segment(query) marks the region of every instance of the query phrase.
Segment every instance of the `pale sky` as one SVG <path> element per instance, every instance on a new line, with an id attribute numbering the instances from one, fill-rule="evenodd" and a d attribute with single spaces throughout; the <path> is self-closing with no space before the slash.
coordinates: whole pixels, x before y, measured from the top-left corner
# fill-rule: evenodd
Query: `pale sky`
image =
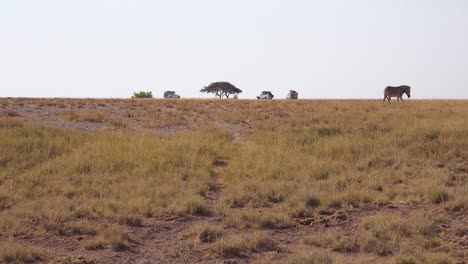
<path id="1" fill-rule="evenodd" d="M 252 98 L 263 90 L 271 90 L 277 98 L 284 98 L 290 89 L 298 90 L 300 98 L 382 98 L 384 86 L 406 84 L 412 86 L 412 98 L 468 98 L 468 0 L 206 0 L 0 0 L 0 97 L 130 97 L 134 91 L 153 91 L 154 96 L 161 97 L 164 90 L 174 90 L 183 97 L 204 98 L 198 91 L 213 81 L 228 81 L 244 91 L 239 98 Z"/>

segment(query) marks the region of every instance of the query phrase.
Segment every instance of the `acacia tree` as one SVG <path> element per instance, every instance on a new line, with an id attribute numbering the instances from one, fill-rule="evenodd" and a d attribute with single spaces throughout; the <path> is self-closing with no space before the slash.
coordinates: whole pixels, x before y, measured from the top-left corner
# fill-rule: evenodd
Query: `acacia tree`
<path id="1" fill-rule="evenodd" d="M 212 93 L 216 95 L 214 96 L 221 99 L 224 97 L 228 98 L 232 94 L 237 94 L 242 93 L 242 90 L 241 90 L 230 83 L 228 82 L 214 82 L 200 90 L 200 92 L 205 93 Z"/>

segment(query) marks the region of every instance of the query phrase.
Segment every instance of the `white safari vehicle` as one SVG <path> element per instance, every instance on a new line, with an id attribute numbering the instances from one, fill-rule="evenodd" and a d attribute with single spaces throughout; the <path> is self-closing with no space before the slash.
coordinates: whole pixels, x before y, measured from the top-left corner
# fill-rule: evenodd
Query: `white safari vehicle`
<path id="1" fill-rule="evenodd" d="M 258 98 L 256 99 L 268 99 L 270 100 L 274 98 L 274 95 L 269 91 L 262 91 L 260 95 L 256 97 Z"/>
<path id="2" fill-rule="evenodd" d="M 173 91 L 165 91 L 163 97 L 166 98 L 175 98 L 179 99 L 181 97 L 178 95 Z"/>
<path id="3" fill-rule="evenodd" d="M 295 90 L 290 90 L 287 96 L 287 99 L 298 99 L 298 92 L 294 91 Z"/>

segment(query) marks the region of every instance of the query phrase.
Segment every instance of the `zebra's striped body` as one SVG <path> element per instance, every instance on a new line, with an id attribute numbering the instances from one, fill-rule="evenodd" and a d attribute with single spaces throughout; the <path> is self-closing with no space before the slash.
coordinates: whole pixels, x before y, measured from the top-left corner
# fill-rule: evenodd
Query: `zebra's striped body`
<path id="1" fill-rule="evenodd" d="M 387 99 L 389 103 L 391 99 L 391 97 L 397 97 L 397 103 L 399 100 L 403 101 L 402 97 L 404 93 L 405 94 L 410 98 L 410 94 L 411 88 L 411 87 L 406 85 L 395 87 L 389 86 L 384 89 L 384 96 L 383 103 Z"/>

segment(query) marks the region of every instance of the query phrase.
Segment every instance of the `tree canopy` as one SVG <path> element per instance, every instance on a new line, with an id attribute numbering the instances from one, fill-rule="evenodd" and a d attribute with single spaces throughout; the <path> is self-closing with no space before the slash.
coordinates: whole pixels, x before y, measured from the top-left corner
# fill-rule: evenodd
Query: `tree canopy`
<path id="1" fill-rule="evenodd" d="M 242 93 L 242 90 L 241 90 L 230 83 L 228 82 L 214 82 L 200 90 L 200 92 L 207 93 L 211 93 L 215 94 L 216 97 L 220 98 L 220 99 L 224 97 L 228 98 L 232 94 L 237 94 Z"/>

